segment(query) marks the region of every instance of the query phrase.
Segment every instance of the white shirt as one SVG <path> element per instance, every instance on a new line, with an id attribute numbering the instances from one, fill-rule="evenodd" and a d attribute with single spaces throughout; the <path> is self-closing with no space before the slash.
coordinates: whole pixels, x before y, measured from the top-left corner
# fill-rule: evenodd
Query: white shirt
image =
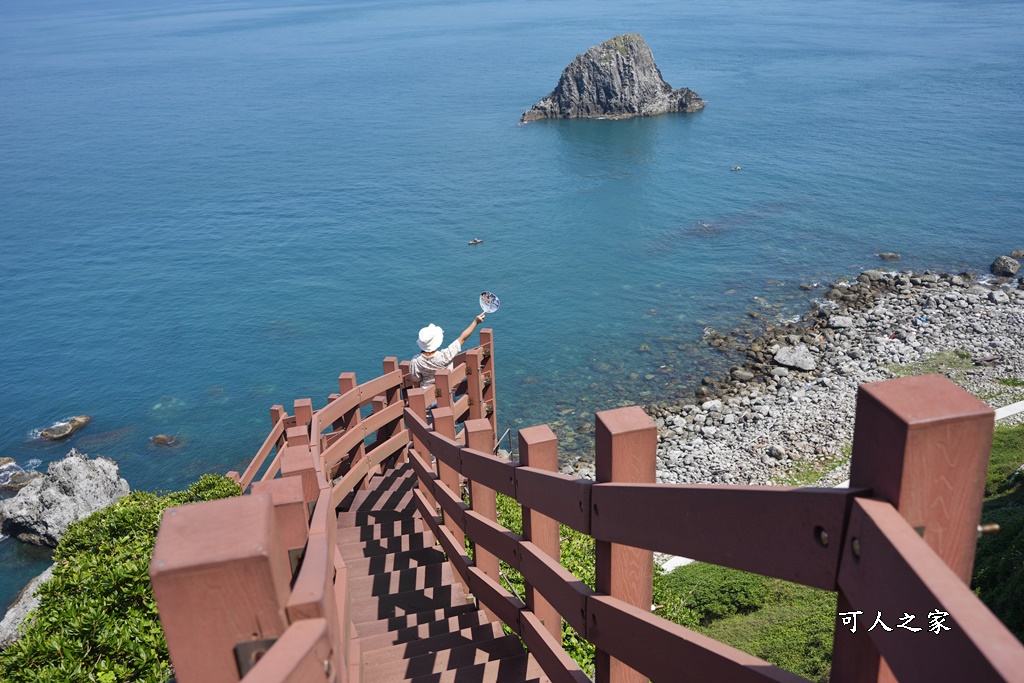
<path id="1" fill-rule="evenodd" d="M 413 380 L 418 382 L 421 387 L 434 385 L 436 372 L 441 369 L 453 369 L 453 360 L 456 355 L 461 352 L 461 342 L 457 339 L 446 348 L 439 350 L 429 357 L 420 353 L 410 361 L 410 375 Z"/>

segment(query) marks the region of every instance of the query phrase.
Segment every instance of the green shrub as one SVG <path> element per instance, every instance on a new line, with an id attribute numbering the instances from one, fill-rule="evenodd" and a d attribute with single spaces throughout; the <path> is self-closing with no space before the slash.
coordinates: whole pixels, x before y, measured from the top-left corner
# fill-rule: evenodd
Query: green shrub
<path id="1" fill-rule="evenodd" d="M 765 605 L 769 597 L 768 578 L 705 563 L 695 563 L 675 570 L 660 577 L 656 584 L 661 583 L 660 594 L 676 596 L 685 606 L 697 616 L 700 624 L 705 626 L 719 619 L 736 614 L 745 614 L 759 609 Z"/>
<path id="2" fill-rule="evenodd" d="M 186 490 L 161 496 L 139 490 L 71 526 L 55 551 L 53 577 L 39 588 L 40 604 L 27 621 L 21 638 L 0 654 L 0 681 L 60 681 L 64 682 L 167 681 L 172 670 L 148 575 L 148 569 L 162 512 L 167 507 L 239 495 L 241 491 L 235 481 L 216 475 L 205 475 Z"/>

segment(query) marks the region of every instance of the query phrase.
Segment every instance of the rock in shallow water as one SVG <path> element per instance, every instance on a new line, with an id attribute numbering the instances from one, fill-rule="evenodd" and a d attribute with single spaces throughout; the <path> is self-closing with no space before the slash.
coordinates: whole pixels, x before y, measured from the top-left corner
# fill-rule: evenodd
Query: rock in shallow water
<path id="1" fill-rule="evenodd" d="M 40 437 L 49 440 L 60 440 L 68 437 L 83 428 L 91 421 L 91 417 L 87 415 L 80 415 L 72 418 L 68 421 L 59 423 L 40 431 Z"/>
<path id="2" fill-rule="evenodd" d="M 994 275 L 1005 277 L 1012 277 L 1019 271 L 1021 266 L 1020 262 L 1006 255 L 997 257 L 990 267 L 990 272 Z"/>

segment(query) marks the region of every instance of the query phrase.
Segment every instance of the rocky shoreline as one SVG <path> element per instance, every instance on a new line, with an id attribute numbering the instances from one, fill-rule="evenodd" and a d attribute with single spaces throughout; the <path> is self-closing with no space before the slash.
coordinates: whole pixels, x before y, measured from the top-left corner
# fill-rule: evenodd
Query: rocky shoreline
<path id="1" fill-rule="evenodd" d="M 706 377 L 694 397 L 644 407 L 659 426 L 657 480 L 666 483 L 765 484 L 780 483 L 794 470 L 812 473 L 820 485 L 833 485 L 848 478 L 848 457 L 852 436 L 857 385 L 921 372 L 939 372 L 996 408 L 1024 399 L 1024 282 L 1001 276 L 982 281 L 969 273 L 945 274 L 867 270 L 852 281 L 836 281 L 800 320 L 768 328 L 752 341 L 741 341 L 711 332 L 705 340 L 713 346 L 738 346 L 747 359 L 722 378 Z M 593 464 L 580 461 L 574 469 L 580 476 L 593 477 Z M 1019 415 L 1004 422 L 1022 421 Z"/>

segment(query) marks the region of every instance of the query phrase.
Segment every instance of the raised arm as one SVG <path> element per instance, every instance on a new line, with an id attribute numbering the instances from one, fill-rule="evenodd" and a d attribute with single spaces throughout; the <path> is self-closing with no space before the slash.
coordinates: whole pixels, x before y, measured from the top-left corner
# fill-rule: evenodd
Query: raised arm
<path id="1" fill-rule="evenodd" d="M 475 317 L 471 324 L 466 328 L 458 338 L 461 347 L 467 340 L 471 336 L 478 324 L 483 323 L 486 314 L 482 313 Z"/>

